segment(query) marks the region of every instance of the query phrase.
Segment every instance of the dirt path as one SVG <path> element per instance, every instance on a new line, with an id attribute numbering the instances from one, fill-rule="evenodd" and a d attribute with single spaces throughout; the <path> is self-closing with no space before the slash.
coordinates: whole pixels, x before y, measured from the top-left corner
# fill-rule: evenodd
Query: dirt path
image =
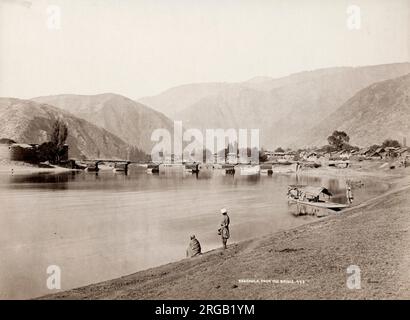
<path id="1" fill-rule="evenodd" d="M 397 184 L 395 190 L 362 205 L 344 212 L 295 229 L 232 245 L 226 251 L 214 250 L 198 258 L 184 260 L 101 283 L 52 295 L 44 298 L 55 299 L 311 299 L 315 298 L 324 299 L 394 299 L 410 299 L 410 191 L 408 181 Z M 349 265 L 358 265 L 361 271 L 361 289 L 357 290 L 348 289 L 346 283 L 348 275 L 346 270 Z M 268 283 L 244 283 L 239 280 L 268 280 Z"/>

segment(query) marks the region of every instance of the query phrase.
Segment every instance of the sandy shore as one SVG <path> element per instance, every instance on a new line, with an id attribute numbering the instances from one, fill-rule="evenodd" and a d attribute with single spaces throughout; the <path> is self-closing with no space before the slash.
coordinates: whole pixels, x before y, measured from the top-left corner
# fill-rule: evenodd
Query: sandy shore
<path id="1" fill-rule="evenodd" d="M 13 161 L 2 161 L 0 164 L 0 174 L 24 174 L 47 173 L 56 173 L 72 171 L 74 170 L 62 167 L 55 166 L 54 168 L 41 168 L 36 165 L 33 165 L 28 163 Z"/>
<path id="2" fill-rule="evenodd" d="M 395 182 L 392 190 L 385 194 L 353 208 L 306 225 L 293 229 L 232 245 L 225 251 L 218 249 L 204 254 L 199 258 L 188 259 L 139 272 L 128 276 L 44 297 L 46 299 L 395 299 L 410 299 L 410 179 L 407 175 Z M 358 265 L 361 271 L 361 289 L 357 290 L 348 289 L 346 283 L 348 275 L 346 268 L 351 265 Z M 251 280 L 246 284 L 240 280 Z"/>

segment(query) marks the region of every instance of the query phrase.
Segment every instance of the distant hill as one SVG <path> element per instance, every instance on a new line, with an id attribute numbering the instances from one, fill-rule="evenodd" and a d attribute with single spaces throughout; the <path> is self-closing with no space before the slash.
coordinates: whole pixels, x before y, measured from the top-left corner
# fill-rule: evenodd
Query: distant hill
<path id="1" fill-rule="evenodd" d="M 319 146 L 326 143 L 326 137 L 330 135 L 334 130 L 344 130 L 350 137 L 351 144 L 362 146 L 368 146 L 374 144 L 379 144 L 388 138 L 396 139 L 401 142 L 403 137 L 410 139 L 410 73 L 407 75 L 373 84 L 359 92 L 350 99 L 339 108 L 320 123 L 305 136 L 304 142 L 309 145 L 314 145 Z"/>
<path id="2" fill-rule="evenodd" d="M 253 89 L 259 91 L 267 91 L 290 82 L 293 76 L 279 79 L 274 79 L 270 77 L 255 77 L 244 82 L 234 83 L 221 82 L 205 83 L 196 83 L 183 85 L 174 87 L 154 96 L 144 97 L 138 100 L 140 102 L 156 110 L 165 114 L 171 118 L 177 120 L 180 115 L 180 112 L 194 105 L 203 99 L 207 99 L 215 97 L 224 92 L 243 88 Z"/>
<path id="3" fill-rule="evenodd" d="M 90 95 L 60 95 L 40 97 L 31 100 L 38 102 L 46 103 L 67 111 L 73 114 L 77 117 L 84 119 L 116 135 L 129 144 L 136 146 L 145 152 L 150 153 L 153 145 L 151 141 L 151 135 L 154 130 L 158 128 L 165 128 L 172 132 L 173 122 L 164 115 L 152 109 L 121 95 L 106 93 L 108 94 Z"/>
<path id="4" fill-rule="evenodd" d="M 232 83 L 224 82 L 196 83 L 182 85 L 171 88 L 157 95 L 145 97 L 138 100 L 140 102 L 156 110 L 165 114 L 171 118 L 176 119 L 181 111 L 194 105 L 203 99 L 214 97 L 223 92 L 243 88 L 253 89 L 259 91 L 268 91 L 289 84 L 307 80 L 311 77 L 312 72 L 300 72 L 289 76 L 277 79 L 265 76 L 258 76 L 243 82 Z M 329 74 L 336 72 L 342 68 L 333 68 L 329 69 L 314 70 L 315 76 Z"/>
<path id="5" fill-rule="evenodd" d="M 78 158 L 84 156 L 89 159 L 97 158 L 124 159 L 127 155 L 129 145 L 119 138 L 105 130 L 94 125 L 67 112 L 46 104 L 42 104 L 29 100 L 23 100 L 11 98 L 0 98 L 0 118 L 1 122 L 0 131 L 0 138 L 6 138 L 11 139 L 20 143 L 42 143 L 49 140 L 53 122 L 58 118 L 62 118 L 68 127 L 68 131 L 69 157 Z"/>
<path id="6" fill-rule="evenodd" d="M 224 83 L 197 83 L 193 84 L 190 84 L 178 86 L 167 90 L 159 95 L 140 98 L 138 101 L 174 119 L 176 114 L 192 105 L 203 98 L 217 94 L 222 90 L 230 86 L 230 84 Z"/>
<path id="7" fill-rule="evenodd" d="M 286 146 L 298 147 L 303 146 L 303 138 L 312 128 L 325 119 L 345 102 L 359 91 L 376 82 L 394 78 L 410 73 L 410 63 L 398 63 L 394 64 L 360 67 L 342 67 L 303 72 L 277 79 L 266 77 L 257 77 L 241 83 L 220 83 L 188 85 L 171 89 L 155 97 L 145 98 L 141 100 L 153 108 L 168 108 L 168 113 L 173 115 L 174 119 L 183 120 L 184 126 L 203 129 L 210 128 L 259 128 L 261 133 L 260 140 L 263 147 L 273 148 L 279 146 Z"/>

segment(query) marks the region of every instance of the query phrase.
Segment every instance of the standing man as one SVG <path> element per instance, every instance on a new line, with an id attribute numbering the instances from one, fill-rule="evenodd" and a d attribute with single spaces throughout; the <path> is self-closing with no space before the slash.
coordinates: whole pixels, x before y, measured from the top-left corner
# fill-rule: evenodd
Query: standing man
<path id="1" fill-rule="evenodd" d="M 229 229 L 230 219 L 228 215 L 227 210 L 224 208 L 220 210 L 223 217 L 221 224 L 221 228 L 219 230 L 219 234 L 220 234 L 222 239 L 223 249 L 227 249 L 227 241 L 230 237 L 230 233 Z"/>
<path id="2" fill-rule="evenodd" d="M 348 204 L 352 204 L 354 199 L 352 191 L 350 186 L 347 186 L 346 193 L 346 199 L 347 197 Z"/>

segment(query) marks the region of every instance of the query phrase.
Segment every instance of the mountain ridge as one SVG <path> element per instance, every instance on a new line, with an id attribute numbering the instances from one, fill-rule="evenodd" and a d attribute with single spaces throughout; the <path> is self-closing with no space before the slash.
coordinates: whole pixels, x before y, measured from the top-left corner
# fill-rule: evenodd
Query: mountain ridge
<path id="1" fill-rule="evenodd" d="M 69 146 L 69 155 L 73 158 L 102 158 L 125 159 L 131 146 L 126 143 L 116 136 L 104 129 L 96 126 L 83 119 L 79 119 L 70 113 L 50 105 L 46 104 L 41 104 L 34 101 L 14 98 L 3 98 L 0 98 L 0 118 L 4 124 L 0 128 L 0 137 L 11 139 L 20 143 L 33 143 L 40 144 L 49 140 L 53 122 L 58 119 L 62 119 L 68 125 L 68 132 L 67 143 Z"/>
<path id="2" fill-rule="evenodd" d="M 135 146 L 148 153 L 150 152 L 154 144 L 151 140 L 151 135 L 154 130 L 159 128 L 163 128 L 172 132 L 173 126 L 173 122 L 161 113 L 131 99 L 121 95 L 110 93 L 104 93 L 95 95 L 81 95 L 69 94 L 37 97 L 32 99 L 34 101 L 49 104 L 71 113 L 77 117 L 84 119 L 106 130 L 119 137 L 127 143 Z"/>
<path id="3" fill-rule="evenodd" d="M 310 131 L 305 142 L 308 145 L 322 145 L 326 143 L 322 133 L 325 132 L 331 134 L 332 130 L 344 131 L 350 136 L 350 140 L 353 145 L 365 146 L 382 143 L 387 138 L 395 139 L 401 141 L 402 138 L 410 138 L 410 72 L 407 75 L 375 83 L 358 92 L 339 108 Z M 364 128 L 362 124 L 366 124 Z"/>
<path id="4" fill-rule="evenodd" d="M 209 95 L 203 96 L 193 104 L 173 115 L 175 120 L 182 120 L 185 128 L 209 129 L 222 128 L 260 129 L 261 137 L 261 146 L 268 148 L 273 148 L 278 146 L 303 147 L 298 138 L 303 136 L 355 94 L 369 85 L 376 82 L 401 76 L 410 72 L 410 62 L 358 67 L 343 67 L 327 68 L 311 71 L 306 71 L 294 74 L 288 77 L 264 81 L 256 81 L 226 84 L 223 89 L 218 88 L 219 92 L 212 91 Z M 267 78 L 258 78 L 263 80 Z M 183 96 L 183 87 L 181 92 Z"/>

